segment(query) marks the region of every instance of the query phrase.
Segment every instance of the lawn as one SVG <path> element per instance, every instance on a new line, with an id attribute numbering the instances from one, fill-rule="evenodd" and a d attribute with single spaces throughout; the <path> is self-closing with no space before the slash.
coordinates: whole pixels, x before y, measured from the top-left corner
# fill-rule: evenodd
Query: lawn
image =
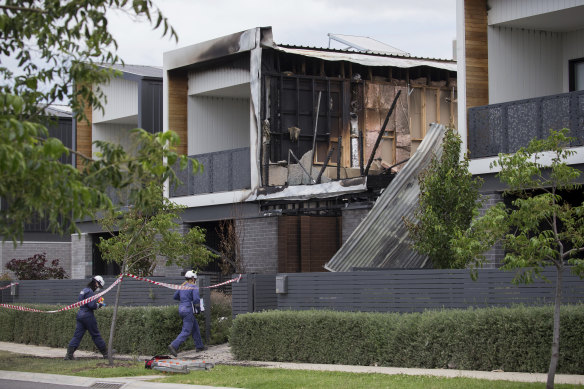
<path id="1" fill-rule="evenodd" d="M 111 368 L 104 359 L 81 358 L 74 361 L 65 361 L 61 359 L 33 357 L 0 351 L 1 370 L 6 370 L 58 374 L 100 378 L 154 375 L 163 377 L 154 379 L 159 382 L 247 388 L 282 388 L 286 389 L 307 388 L 405 388 L 453 389 L 462 388 L 492 388 L 496 389 L 517 388 L 544 388 L 545 384 L 520 383 L 505 381 L 493 381 L 463 378 L 444 378 L 436 377 L 335 372 L 305 371 L 239 366 L 218 365 L 209 371 L 195 371 L 188 374 L 170 374 L 144 369 L 144 361 L 116 361 Z M 571 385 L 556 385 L 557 388 L 576 388 Z"/>

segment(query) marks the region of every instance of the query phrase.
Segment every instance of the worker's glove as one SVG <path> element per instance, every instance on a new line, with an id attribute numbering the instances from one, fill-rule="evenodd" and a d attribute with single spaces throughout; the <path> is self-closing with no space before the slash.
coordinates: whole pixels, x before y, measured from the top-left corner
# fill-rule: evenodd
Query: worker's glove
<path id="1" fill-rule="evenodd" d="M 97 302 L 98 308 L 105 307 L 106 305 L 105 301 L 104 303 L 104 298 L 102 297 L 100 297 Z"/>

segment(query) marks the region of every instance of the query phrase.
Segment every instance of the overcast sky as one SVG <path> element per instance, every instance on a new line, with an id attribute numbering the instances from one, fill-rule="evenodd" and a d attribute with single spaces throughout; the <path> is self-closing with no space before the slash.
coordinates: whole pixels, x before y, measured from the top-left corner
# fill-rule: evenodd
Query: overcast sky
<path id="1" fill-rule="evenodd" d="M 119 44 L 119 54 L 127 64 L 153 65 L 161 66 L 163 52 L 256 27 L 271 25 L 275 43 L 322 47 L 328 47 L 328 33 L 368 36 L 417 56 L 452 59 L 452 42 L 456 36 L 456 0 L 295 0 L 291 1 L 269 0 L 154 0 L 180 36 L 178 43 L 162 37 L 160 31 L 153 32 L 150 24 L 132 21 L 125 15 L 113 13 L 109 16 L 110 27 Z M 332 46 L 341 48 L 342 44 Z"/>

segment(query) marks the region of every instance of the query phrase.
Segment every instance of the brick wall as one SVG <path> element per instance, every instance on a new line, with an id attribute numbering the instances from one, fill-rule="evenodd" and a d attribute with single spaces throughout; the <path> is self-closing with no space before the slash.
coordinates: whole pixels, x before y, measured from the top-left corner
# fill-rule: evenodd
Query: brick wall
<path id="1" fill-rule="evenodd" d="M 344 244 L 356 228 L 367 215 L 371 208 L 358 208 L 356 209 L 342 209 L 342 243 Z"/>
<path id="2" fill-rule="evenodd" d="M 504 250 L 501 244 L 502 243 L 498 243 L 485 254 L 485 262 L 482 268 L 497 268 L 502 265 L 505 254 Z M 503 201 L 502 194 L 498 192 L 494 192 L 490 193 L 484 193 L 482 194 L 485 200 L 483 205 L 479 211 L 481 216 L 490 208 L 498 203 Z"/>
<path id="3" fill-rule="evenodd" d="M 246 273 L 271 274 L 277 273 L 278 251 L 278 217 L 261 217 L 263 218 L 240 219 L 236 220 L 236 229 L 239 239 L 243 265 Z"/>
<path id="4" fill-rule="evenodd" d="M 86 233 L 80 234 L 73 234 L 71 238 L 71 278 L 76 279 L 81 279 L 89 277 L 92 272 L 92 244 L 93 240 L 91 235 Z"/>
<path id="5" fill-rule="evenodd" d="M 71 244 L 68 242 L 24 242 L 23 244 L 19 244 L 15 247 L 12 242 L 4 242 L 1 247 L 0 254 L 0 274 L 6 271 L 5 265 L 12 259 L 26 259 L 36 254 L 46 253 L 46 257 L 48 261 L 59 259 L 59 264 L 71 277 Z"/>

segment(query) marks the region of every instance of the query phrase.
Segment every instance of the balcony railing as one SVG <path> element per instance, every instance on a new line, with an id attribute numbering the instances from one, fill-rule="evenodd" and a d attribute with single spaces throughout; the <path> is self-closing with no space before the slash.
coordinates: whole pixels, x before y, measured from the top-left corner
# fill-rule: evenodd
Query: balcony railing
<path id="1" fill-rule="evenodd" d="M 532 138 L 546 138 L 550 129 L 558 130 L 564 128 L 570 128 L 570 136 L 577 139 L 569 146 L 584 146 L 584 91 L 567 93 L 470 108 L 468 112 L 468 134 L 470 158 L 479 158 L 496 156 L 500 153 L 511 153 L 528 144 Z"/>
<path id="2" fill-rule="evenodd" d="M 177 174 L 183 184 L 170 187 L 170 197 L 176 197 L 221 192 L 251 188 L 250 163 L 250 148 L 239 148 L 229 150 L 189 156 L 198 160 L 203 166 L 203 171 L 194 175 L 191 166 L 187 169 L 181 171 L 177 169 Z"/>

